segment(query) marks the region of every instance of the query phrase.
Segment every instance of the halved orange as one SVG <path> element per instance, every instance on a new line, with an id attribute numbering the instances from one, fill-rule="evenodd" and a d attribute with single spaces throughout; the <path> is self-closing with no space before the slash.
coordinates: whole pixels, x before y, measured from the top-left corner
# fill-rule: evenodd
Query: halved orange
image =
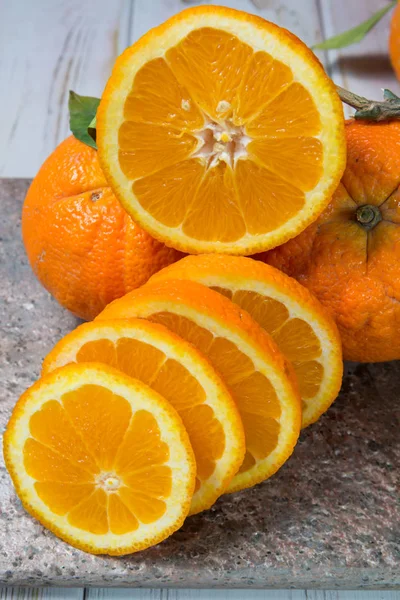
<path id="1" fill-rule="evenodd" d="M 163 324 L 189 342 L 206 355 L 226 383 L 239 410 L 244 427 L 246 442 L 246 456 L 238 473 L 233 479 L 227 491 L 233 491 L 249 487 L 267 478 L 277 471 L 291 454 L 298 438 L 301 421 L 301 406 L 294 375 L 289 365 L 271 338 L 248 314 L 222 295 L 198 283 L 187 281 L 162 281 L 138 289 L 113 302 L 98 316 L 97 320 L 139 317 Z"/>
<path id="2" fill-rule="evenodd" d="M 37 382 L 23 394 L 15 406 L 4 436 L 4 458 L 17 492 L 26 510 L 57 535 L 72 545 L 90 553 L 120 555 L 135 552 L 160 542 L 180 527 L 188 513 L 195 484 L 196 469 L 194 455 L 186 431 L 178 414 L 163 397 L 147 386 L 106 365 L 81 363 L 69 365 L 55 371 Z"/>
<path id="3" fill-rule="evenodd" d="M 169 401 L 179 414 L 186 428 L 195 454 L 197 467 L 196 488 L 192 501 L 190 514 L 195 514 L 210 507 L 225 490 L 243 462 L 245 451 L 245 445 L 243 428 L 237 408 L 225 384 L 202 354 L 191 345 L 161 325 L 141 319 L 101 321 L 83 324 L 63 338 L 44 360 L 42 373 L 45 375 L 55 369 L 69 363 L 94 362 L 106 363 L 147 384 Z"/>
<path id="4" fill-rule="evenodd" d="M 156 274 L 150 279 L 150 283 L 170 279 L 179 279 L 196 281 L 221 293 L 247 311 L 273 338 L 287 359 L 291 361 L 296 373 L 303 405 L 302 426 L 305 427 L 314 422 L 328 409 L 339 393 L 343 371 L 342 348 L 340 337 L 335 323 L 317 299 L 305 288 L 292 278 L 272 267 L 250 258 L 219 255 L 199 255 L 186 257 Z"/>
<path id="5" fill-rule="evenodd" d="M 129 214 L 155 237 L 176 248 L 193 253 L 214 252 L 249 254 L 272 248 L 295 236 L 321 213 L 339 182 L 345 166 L 345 139 L 342 107 L 334 86 L 314 54 L 296 37 L 278 26 L 252 15 L 219 6 L 199 6 L 185 10 L 149 32 L 120 56 L 115 65 L 103 95 L 97 117 L 97 139 L 100 162 L 113 190 Z"/>

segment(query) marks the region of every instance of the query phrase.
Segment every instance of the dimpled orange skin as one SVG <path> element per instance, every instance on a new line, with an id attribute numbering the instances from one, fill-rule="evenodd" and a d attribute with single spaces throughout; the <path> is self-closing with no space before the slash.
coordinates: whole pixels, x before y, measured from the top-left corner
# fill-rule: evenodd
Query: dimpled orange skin
<path id="1" fill-rule="evenodd" d="M 348 164 L 341 183 L 334 195 L 331 203 L 318 220 L 298 236 L 281 246 L 258 257 L 297 279 L 319 298 L 335 319 L 341 335 L 345 359 L 362 362 L 376 362 L 400 359 L 400 126 L 400 122 L 370 123 L 358 121 L 347 121 L 346 126 L 348 153 Z M 369 230 L 357 220 L 356 210 L 363 205 L 378 207 L 382 220 Z"/>
<path id="2" fill-rule="evenodd" d="M 22 229 L 23 239 L 31 267 L 42 285 L 57 299 L 60 304 L 82 319 L 91 320 L 111 301 L 144 284 L 152 274 L 182 257 L 181 253 L 155 240 L 138 226 L 124 210 L 112 192 L 99 165 L 96 150 L 70 136 L 59 145 L 43 164 L 27 193 L 22 212 Z"/>
<path id="3" fill-rule="evenodd" d="M 398 2 L 396 6 L 392 17 L 391 26 L 390 36 L 389 41 L 389 51 L 392 64 L 395 71 L 398 79 L 400 80 L 400 2 Z"/>

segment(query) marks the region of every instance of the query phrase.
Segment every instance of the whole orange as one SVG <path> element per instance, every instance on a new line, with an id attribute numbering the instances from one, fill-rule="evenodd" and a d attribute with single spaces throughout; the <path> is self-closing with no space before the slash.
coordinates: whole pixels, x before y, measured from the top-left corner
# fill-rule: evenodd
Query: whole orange
<path id="1" fill-rule="evenodd" d="M 389 51 L 391 59 L 392 64 L 398 78 L 400 81 L 400 2 L 398 2 L 396 6 L 392 17 L 390 34 L 389 41 Z"/>
<path id="2" fill-rule="evenodd" d="M 343 342 L 344 357 L 349 360 L 364 362 L 400 359 L 400 121 L 370 123 L 350 120 L 346 125 L 348 160 L 346 171 L 330 205 L 314 223 L 298 236 L 281 246 L 259 256 L 263 260 L 293 276 L 318 297 L 337 322 Z"/>
<path id="3" fill-rule="evenodd" d="M 44 163 L 30 186 L 23 206 L 22 219 L 23 240 L 32 269 L 45 288 L 65 307 L 81 318 L 89 320 L 94 318 L 108 303 L 141 285 L 158 270 L 182 257 L 180 253 L 155 240 L 138 226 L 128 215 L 114 196 L 99 165 L 96 150 L 70 136 L 57 147 Z"/>

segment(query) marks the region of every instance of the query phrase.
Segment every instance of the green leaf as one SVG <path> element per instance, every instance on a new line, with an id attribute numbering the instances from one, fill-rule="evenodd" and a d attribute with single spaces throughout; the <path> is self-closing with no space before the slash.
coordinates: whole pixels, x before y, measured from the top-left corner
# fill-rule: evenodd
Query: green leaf
<path id="1" fill-rule="evenodd" d="M 71 90 L 69 94 L 69 103 L 70 125 L 71 131 L 76 138 L 89 146 L 97 149 L 95 138 L 95 124 L 96 114 L 100 101 L 98 98 L 86 96 L 82 96 L 77 94 Z"/>
<path id="2" fill-rule="evenodd" d="M 366 35 L 383 17 L 387 13 L 396 5 L 397 0 L 392 0 L 389 4 L 378 11 L 368 19 L 359 25 L 338 35 L 332 37 L 320 43 L 313 46 L 312 49 L 321 49 L 325 50 L 332 49 L 340 49 L 362 41 Z"/>

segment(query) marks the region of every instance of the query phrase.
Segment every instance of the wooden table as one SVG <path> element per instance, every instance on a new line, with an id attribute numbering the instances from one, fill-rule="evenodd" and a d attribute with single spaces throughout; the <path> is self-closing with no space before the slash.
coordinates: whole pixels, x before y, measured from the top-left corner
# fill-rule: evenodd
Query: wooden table
<path id="1" fill-rule="evenodd" d="M 0 7 L 0 177 L 33 177 L 44 159 L 69 133 L 67 103 L 68 90 L 72 89 L 82 94 L 100 96 L 116 56 L 146 31 L 187 6 L 198 2 L 179 0 L 2 0 Z M 359 23 L 385 4 L 387 0 L 229 0 L 215 3 L 252 12 L 289 29 L 311 45 Z M 67 598 L 71 600 L 110 598 L 145 600 L 237 600 L 304 600 L 362 600 L 380 598 L 387 600 L 399 600 L 400 594 L 396 592 L 325 592 L 301 590 L 292 591 L 168 590 L 42 589 L 2 588 L 0 598 Z M 400 86 L 391 69 L 387 53 L 389 15 L 359 45 L 342 51 L 318 52 L 318 56 L 336 83 L 359 94 L 376 99 L 381 96 L 381 88 L 386 87 L 400 95 Z M 347 108 L 346 115 L 352 114 Z"/>

